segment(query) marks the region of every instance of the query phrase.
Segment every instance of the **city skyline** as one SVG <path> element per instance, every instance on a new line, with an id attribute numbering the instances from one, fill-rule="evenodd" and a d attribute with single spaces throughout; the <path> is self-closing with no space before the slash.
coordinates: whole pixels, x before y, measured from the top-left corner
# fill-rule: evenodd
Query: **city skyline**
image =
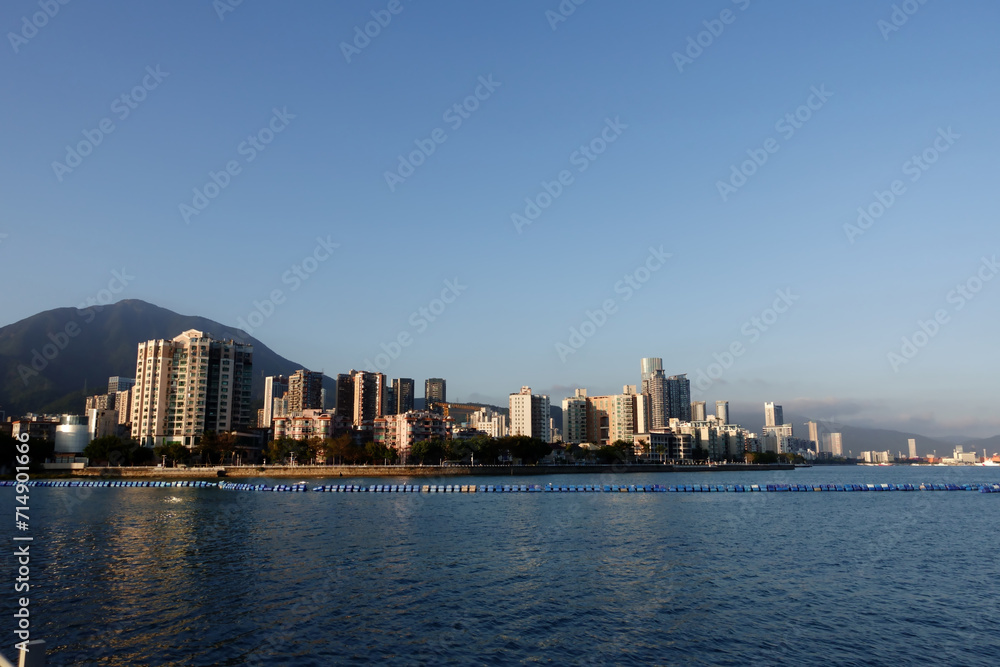
<path id="1" fill-rule="evenodd" d="M 271 8 L 243 3 L 220 15 L 212 5 L 130 11 L 125 4 L 65 8 L 28 38 L 10 43 L 0 71 L 19 97 L 11 106 L 1 183 L 7 214 L 0 222 L 0 258 L 11 290 L 0 296 L 4 325 L 55 307 L 135 298 L 239 327 L 307 368 L 378 370 L 390 377 L 445 377 L 454 396 L 496 404 L 522 384 L 559 400 L 580 386 L 608 396 L 639 380 L 634 358 L 659 354 L 668 375 L 687 373 L 694 401 L 729 400 L 734 407 L 775 399 L 790 413 L 936 435 L 990 436 L 1000 432 L 989 376 L 996 366 L 990 333 L 998 326 L 992 163 L 1000 145 L 991 112 L 997 102 L 997 45 L 990 32 L 1000 8 L 983 0 L 957 10 L 929 2 L 895 26 L 892 2 L 780 7 L 742 0 L 717 6 L 640 3 L 629 9 L 589 2 L 553 22 L 545 7 L 521 1 L 494 7 L 408 4 L 361 47 L 357 34 L 384 5 Z M 38 5 L 9 5 L 0 17 L 13 35 Z M 225 276 L 225 298 L 205 285 L 204 275 L 179 266 L 209 266 Z M 632 45 L 615 53 L 592 49 L 597 42 Z M 487 374 L 470 370 L 478 359 L 491 359 Z"/>

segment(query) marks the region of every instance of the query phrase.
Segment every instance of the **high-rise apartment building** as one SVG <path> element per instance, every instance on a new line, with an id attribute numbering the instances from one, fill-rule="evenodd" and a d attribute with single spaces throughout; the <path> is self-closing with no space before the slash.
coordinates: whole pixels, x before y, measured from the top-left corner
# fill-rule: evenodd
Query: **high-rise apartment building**
<path id="1" fill-rule="evenodd" d="M 821 447 L 821 441 L 819 435 L 819 424 L 815 421 L 807 421 L 808 433 L 808 438 L 814 445 L 817 452 L 823 451 Z"/>
<path id="2" fill-rule="evenodd" d="M 782 406 L 776 405 L 772 402 L 769 402 L 764 404 L 765 414 L 765 426 L 780 426 L 784 424 Z"/>
<path id="3" fill-rule="evenodd" d="M 911 460 L 917 458 L 916 440 L 911 437 L 908 441 L 908 455 Z"/>
<path id="4" fill-rule="evenodd" d="M 367 430 L 373 429 L 375 419 L 383 415 L 386 408 L 386 377 L 383 373 L 351 370 L 351 375 L 353 379 L 353 399 L 352 422 L 355 427 Z"/>
<path id="5" fill-rule="evenodd" d="M 138 345 L 135 385 L 132 389 L 132 438 L 146 446 L 168 442 L 177 442 L 190 447 L 197 443 L 202 433 L 207 431 L 224 432 L 248 429 L 251 424 L 252 345 L 214 339 L 209 335 L 197 330 L 188 330 L 171 340 L 151 340 Z"/>
<path id="6" fill-rule="evenodd" d="M 322 410 L 322 391 L 323 373 L 311 371 L 302 369 L 295 372 L 288 379 L 287 393 L 289 400 L 289 412 L 293 414 L 300 413 L 306 410 Z"/>
<path id="7" fill-rule="evenodd" d="M 683 422 L 691 422 L 691 411 L 690 382 L 687 378 L 685 373 L 680 375 L 671 376 L 666 379 L 667 399 L 667 419 L 676 418 Z"/>
<path id="8" fill-rule="evenodd" d="M 118 376 L 113 376 L 109 378 L 108 390 L 107 393 L 111 395 L 126 391 L 135 385 L 137 379 Z"/>
<path id="9" fill-rule="evenodd" d="M 706 401 L 695 401 L 691 403 L 691 421 L 702 422 L 706 420 Z"/>
<path id="10" fill-rule="evenodd" d="M 640 362 L 641 370 L 641 385 L 651 378 L 654 372 L 663 370 L 662 358 L 642 358 Z"/>
<path id="11" fill-rule="evenodd" d="M 415 383 L 413 379 L 409 378 L 397 378 L 392 381 L 393 396 L 394 402 L 388 412 L 396 414 L 404 414 L 413 410 L 414 406 Z"/>
<path id="12" fill-rule="evenodd" d="M 122 391 L 118 391 L 115 395 L 115 399 L 114 408 L 118 415 L 119 423 L 122 425 L 131 423 L 132 419 L 132 394 L 135 386 Z"/>
<path id="13" fill-rule="evenodd" d="M 828 451 L 834 456 L 838 457 L 843 456 L 843 452 L 842 433 L 837 432 L 835 433 L 827 433 L 822 436 L 824 441 L 824 451 Z"/>
<path id="14" fill-rule="evenodd" d="M 439 378 L 430 378 L 425 381 L 425 408 L 430 409 L 433 403 L 442 403 L 447 402 L 446 391 L 446 383 L 445 379 Z"/>
<path id="15" fill-rule="evenodd" d="M 600 445 L 610 445 L 617 441 L 631 442 L 638 431 L 636 426 L 638 419 L 638 398 L 634 385 L 625 387 L 622 394 L 605 396 L 587 397 L 587 416 L 588 442 Z"/>
<path id="16" fill-rule="evenodd" d="M 273 420 L 275 416 L 286 416 L 283 413 L 276 415 L 274 409 L 274 405 L 275 399 L 280 399 L 285 397 L 289 389 L 289 379 L 287 376 L 280 375 L 276 376 L 270 376 L 265 378 L 264 400 L 263 413 L 261 421 L 258 426 L 264 428 L 271 428 Z"/>
<path id="17" fill-rule="evenodd" d="M 648 429 L 656 429 L 668 427 L 669 421 L 667 379 L 662 369 L 654 369 L 651 373 L 649 378 L 643 380 L 642 393 L 647 397 L 648 411 Z"/>
<path id="18" fill-rule="evenodd" d="M 353 373 L 356 372 L 352 370 L 349 374 L 338 374 L 336 380 L 336 387 L 335 410 L 336 414 L 343 416 L 349 421 L 353 421 L 354 391 L 354 384 Z"/>
<path id="19" fill-rule="evenodd" d="M 569 444 L 581 444 L 587 442 L 587 389 L 576 389 L 574 396 L 565 398 L 562 402 L 563 418 L 563 442 Z"/>
<path id="20" fill-rule="evenodd" d="M 770 451 L 778 453 L 786 453 L 792 450 L 791 446 L 793 438 L 793 428 L 791 424 L 786 424 L 782 425 L 778 425 L 764 426 L 763 431 L 764 447 L 765 451 Z"/>
<path id="21" fill-rule="evenodd" d="M 514 436 L 522 435 L 538 439 L 547 443 L 551 441 L 550 422 L 550 402 L 548 396 L 532 394 L 529 386 L 523 386 L 519 393 L 513 393 L 509 395 L 510 433 Z"/>
<path id="22" fill-rule="evenodd" d="M 721 424 L 726 425 L 730 424 L 729 409 L 729 402 L 724 400 L 716 400 L 716 415 L 717 419 Z"/>

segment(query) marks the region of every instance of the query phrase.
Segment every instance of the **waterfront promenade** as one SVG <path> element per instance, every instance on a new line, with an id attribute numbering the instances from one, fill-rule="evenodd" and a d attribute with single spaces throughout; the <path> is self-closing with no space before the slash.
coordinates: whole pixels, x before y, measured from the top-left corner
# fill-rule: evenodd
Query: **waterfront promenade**
<path id="1" fill-rule="evenodd" d="M 633 464 L 615 464 L 567 465 L 493 465 L 487 466 L 449 465 L 445 466 L 393 465 L 344 466 L 338 465 L 302 465 L 167 467 L 144 466 L 138 467 L 91 467 L 69 471 L 50 471 L 34 474 L 35 478 L 52 477 L 169 478 L 189 479 L 211 477 L 244 478 L 276 477 L 287 478 L 370 477 L 496 476 L 500 475 L 529 476 L 575 474 L 704 472 L 793 470 L 792 464 L 742 464 L 738 463 L 703 465 Z"/>

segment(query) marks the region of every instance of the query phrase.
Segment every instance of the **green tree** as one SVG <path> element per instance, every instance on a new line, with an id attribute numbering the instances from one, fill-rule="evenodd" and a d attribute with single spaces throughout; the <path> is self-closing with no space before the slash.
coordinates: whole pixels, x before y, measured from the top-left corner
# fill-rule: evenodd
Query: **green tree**
<path id="1" fill-rule="evenodd" d="M 627 441 L 620 439 L 613 442 L 611 446 L 620 451 L 626 461 L 630 461 L 635 458 L 634 451 L 634 446 L 632 441 Z"/>
<path id="2" fill-rule="evenodd" d="M 748 454 L 751 462 L 757 464 L 770 464 L 777 463 L 779 459 L 778 454 L 774 452 L 753 452 Z"/>
<path id="3" fill-rule="evenodd" d="M 153 448 L 152 452 L 154 459 L 162 461 L 165 456 L 167 461 L 173 464 L 182 463 L 187 463 L 191 457 L 191 451 L 185 446 L 179 443 L 174 442 L 158 445 Z"/>
<path id="4" fill-rule="evenodd" d="M 425 440 L 414 443 L 410 448 L 410 457 L 419 463 L 436 465 L 446 458 L 448 453 L 444 443 L 439 440 Z"/>
<path id="5" fill-rule="evenodd" d="M 543 442 L 539 439 L 526 436 L 509 436 L 506 438 L 502 439 L 502 445 L 505 445 L 511 456 L 519 459 L 525 464 L 535 464 L 543 457 L 547 455 L 551 452 L 551 448 L 549 444 Z"/>
<path id="6" fill-rule="evenodd" d="M 332 462 L 341 464 L 353 462 L 357 453 L 351 435 L 346 433 L 325 441 L 325 450 L 328 457 L 332 458 Z"/>
<path id="7" fill-rule="evenodd" d="M 506 451 L 499 440 L 486 436 L 480 438 L 475 438 L 475 458 L 477 462 L 483 465 L 495 465 L 499 463 L 499 458 Z"/>
<path id="8" fill-rule="evenodd" d="M 626 459 L 624 452 L 620 449 L 610 445 L 604 445 L 597 449 L 595 453 L 596 458 L 599 463 L 608 464 L 619 462 L 624 462 Z"/>
<path id="9" fill-rule="evenodd" d="M 387 462 L 392 463 L 396 461 L 396 454 L 395 450 L 383 444 L 372 441 L 365 444 L 365 451 L 368 463 L 383 464 Z"/>

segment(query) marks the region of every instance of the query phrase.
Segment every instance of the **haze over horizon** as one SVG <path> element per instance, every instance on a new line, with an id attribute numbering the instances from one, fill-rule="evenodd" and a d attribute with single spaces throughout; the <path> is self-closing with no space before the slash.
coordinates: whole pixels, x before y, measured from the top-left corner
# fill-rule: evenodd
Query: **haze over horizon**
<path id="1" fill-rule="evenodd" d="M 792 414 L 936 436 L 1000 434 L 995 395 L 998 251 L 996 170 L 999 43 L 994 38 L 1000 6 L 980 0 L 957 5 L 927 1 L 892 30 L 895 0 L 778 7 L 750 0 L 676 4 L 587 2 L 556 20 L 559 3 L 401 3 L 373 38 L 357 37 L 391 3 L 384 1 L 315 7 L 243 3 L 219 13 L 210 2 L 178 6 L 69 3 L 28 39 L 8 41 L 0 70 L 12 94 L 2 135 L 0 243 L 2 327 L 45 310 L 104 298 L 136 299 L 243 328 L 282 355 L 330 375 L 371 364 L 391 377 L 446 377 L 449 397 L 501 404 L 523 384 L 558 401 L 579 386 L 602 395 L 639 382 L 639 358 L 661 356 L 668 374 L 713 375 L 695 399 L 751 406 L 774 400 Z M 17 34 L 38 3 L 18 0 L 0 10 L 3 33 Z"/>

